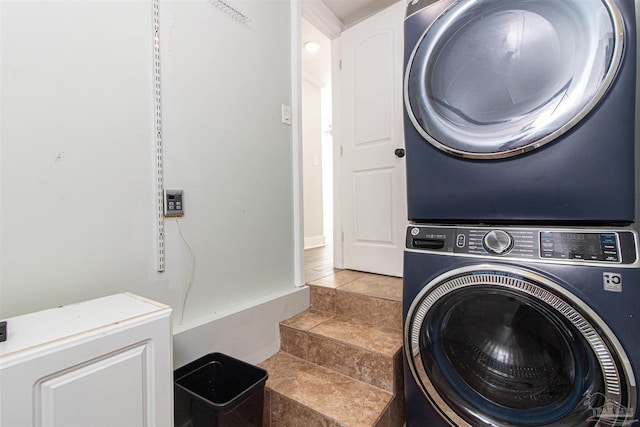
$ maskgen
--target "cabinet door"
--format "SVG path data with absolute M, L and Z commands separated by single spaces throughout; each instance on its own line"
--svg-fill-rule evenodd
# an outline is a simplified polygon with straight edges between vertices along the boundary
M 148 394 L 145 388 L 145 366 L 149 366 L 149 343 L 142 343 L 131 348 L 126 348 L 84 364 L 79 365 L 67 371 L 58 372 L 35 382 L 36 409 L 37 417 L 42 426 L 65 426 L 72 427 L 93 426 L 98 427 L 135 425 L 140 426 L 147 425 L 146 403 Z
M 103 326 L 60 338 L 13 353 L 0 355 L 0 426 L 87 427 L 171 426 L 173 421 L 172 367 L 171 346 L 171 309 L 156 308 L 148 313 L 130 313 L 117 322 L 110 321 Z M 123 301 L 120 297 L 115 299 L 106 299 L 99 310 L 117 312 Z M 25 319 L 9 320 L 9 327 L 13 324 L 25 334 L 30 331 L 20 327 Z M 90 312 L 97 308 L 90 305 L 91 309 L 79 316 L 91 325 Z M 49 324 L 53 328 L 58 324 L 54 318 Z

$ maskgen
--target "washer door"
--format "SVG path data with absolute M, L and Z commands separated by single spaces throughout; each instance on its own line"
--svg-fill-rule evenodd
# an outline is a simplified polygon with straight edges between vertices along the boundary
M 496 265 L 479 265 L 454 270 L 433 280 L 419 294 L 408 311 L 405 327 L 405 346 L 409 367 L 418 385 L 442 416 L 455 426 L 561 426 L 626 425 L 635 414 L 636 390 L 628 358 L 616 338 L 600 318 L 576 297 L 557 284 L 525 270 Z
M 446 10 L 428 27 L 409 59 L 405 79 L 405 101 L 407 113 L 417 130 L 427 141 L 443 151 L 469 158 L 502 158 L 526 152 L 553 140 L 575 125 L 597 104 L 613 81 L 621 60 L 623 44 L 623 25 L 620 13 L 612 0 L 528 0 L 506 1 L 482 0 L 459 0 Z

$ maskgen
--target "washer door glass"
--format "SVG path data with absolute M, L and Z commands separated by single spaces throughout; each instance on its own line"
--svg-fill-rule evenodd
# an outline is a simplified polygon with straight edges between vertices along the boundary
M 611 343 L 616 339 L 601 335 L 586 318 L 560 297 L 535 281 L 504 271 L 472 272 L 445 280 L 426 291 L 411 307 L 407 317 L 406 342 L 409 365 L 416 380 L 427 397 L 456 425 L 492 425 L 537 426 L 543 425 L 592 426 L 604 412 L 602 408 L 616 408 L 604 415 L 617 426 L 627 421 L 626 416 L 634 414 L 635 399 L 630 397 L 628 374 L 623 373 L 624 352 Z
M 431 24 L 416 47 L 409 61 L 405 79 L 405 101 L 407 112 L 415 127 L 427 141 L 445 152 L 472 158 L 496 158 L 512 156 L 538 147 L 556 138 L 580 121 L 600 100 L 615 77 L 622 54 L 623 26 L 621 16 L 612 0 L 520 0 L 516 1 L 462 0 L 456 2 Z

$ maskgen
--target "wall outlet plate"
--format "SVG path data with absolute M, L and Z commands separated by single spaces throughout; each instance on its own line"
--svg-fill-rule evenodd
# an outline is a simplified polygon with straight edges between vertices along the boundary
M 287 125 L 291 126 L 292 122 L 291 115 L 291 107 L 287 105 L 283 104 L 281 106 L 281 123 Z
M 183 190 L 164 190 L 164 217 L 182 217 L 184 214 L 184 209 Z

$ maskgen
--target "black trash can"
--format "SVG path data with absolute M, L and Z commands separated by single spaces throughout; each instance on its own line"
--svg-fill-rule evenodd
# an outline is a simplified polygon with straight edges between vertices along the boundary
M 263 416 L 264 388 L 268 375 L 265 370 L 221 353 L 211 353 L 174 371 L 174 415 L 175 427 L 261 427 Z

